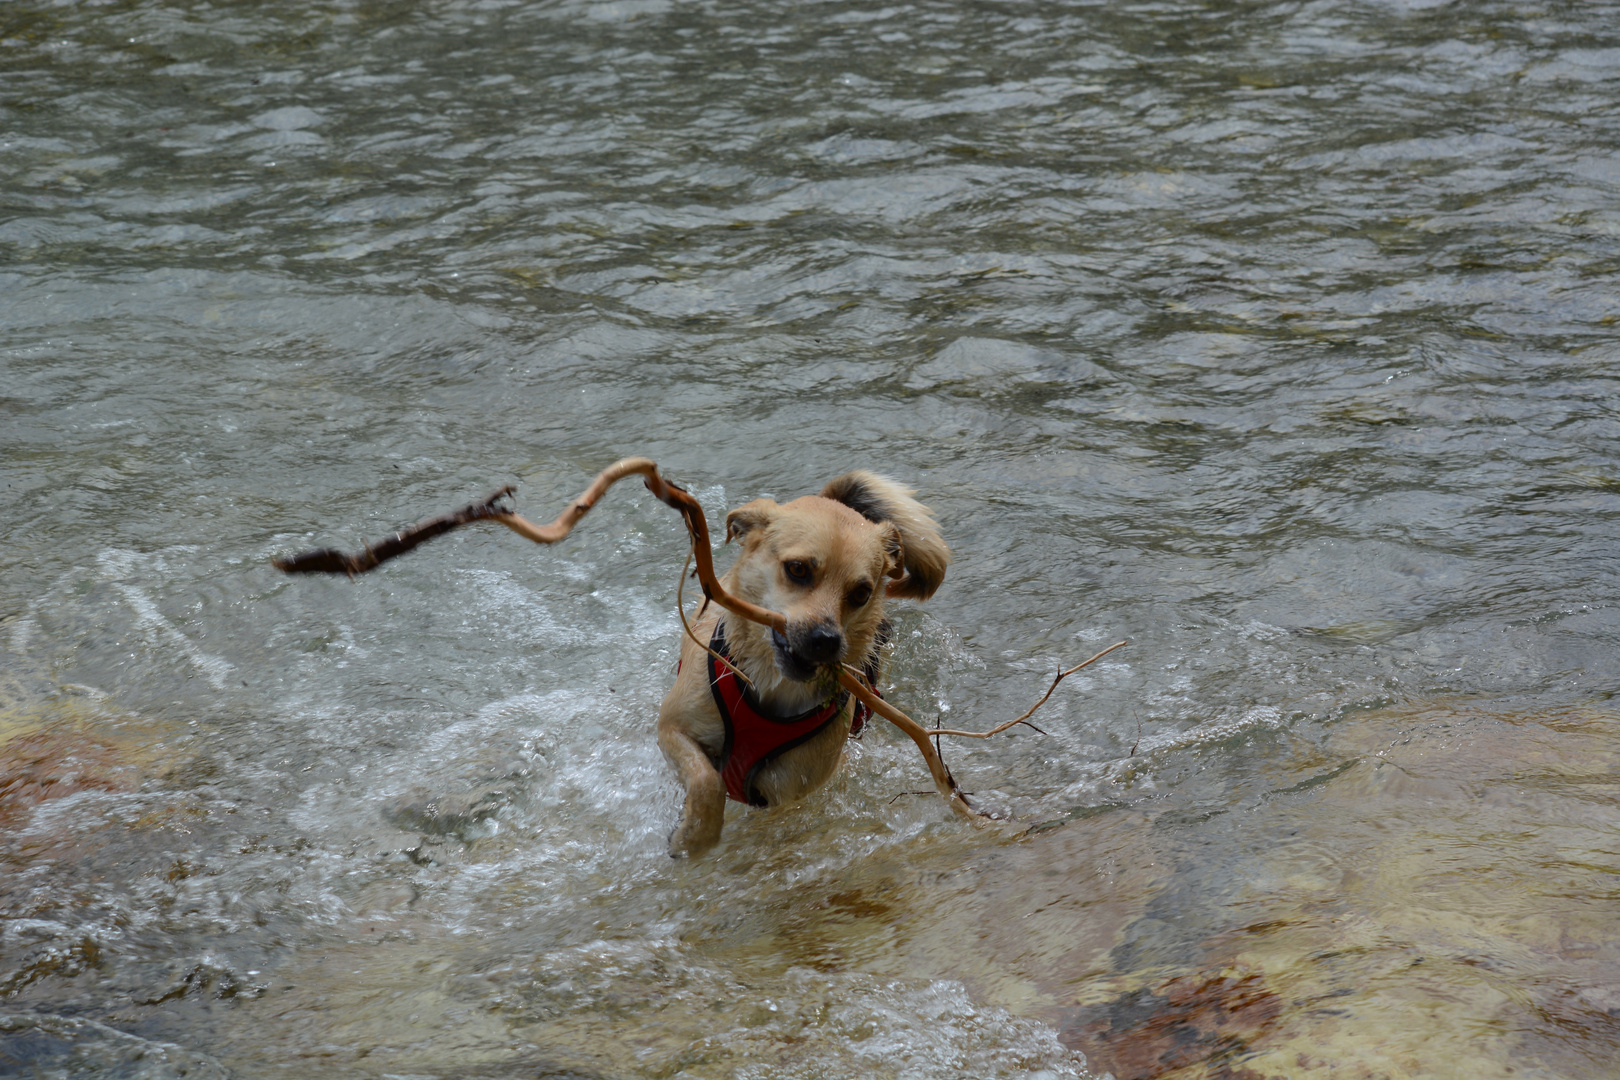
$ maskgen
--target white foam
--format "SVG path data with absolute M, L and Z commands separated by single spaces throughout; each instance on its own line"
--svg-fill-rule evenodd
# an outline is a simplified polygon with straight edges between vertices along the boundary
M 219 657 L 204 651 L 163 616 L 157 605 L 147 593 L 135 584 L 120 579 L 130 576 L 144 563 L 153 563 L 152 568 L 161 573 L 164 568 L 160 557 L 149 559 L 136 552 L 118 549 L 111 549 L 100 553 L 97 562 L 103 573 L 103 579 L 112 583 L 120 592 L 136 617 L 136 624 L 172 645 L 219 690 L 225 690 L 225 681 L 234 669 L 233 665 Z
M 26 613 L 15 619 L 10 631 L 8 643 L 10 651 L 17 654 L 21 654 L 25 652 L 29 643 L 37 629 L 37 623 L 34 617 L 35 603 L 29 605 Z
M 1051 1028 L 973 1001 L 962 984 L 949 980 L 882 978 L 854 972 L 791 967 L 784 971 L 738 971 L 731 965 L 715 963 L 672 936 L 661 939 L 650 931 L 637 941 L 601 939 L 520 959 L 489 974 L 493 1003 L 509 1014 L 585 1018 L 597 1013 L 620 1016 L 628 1010 L 661 1017 L 669 1045 L 686 1045 L 683 1055 L 733 1061 L 737 1080 L 803 1080 L 831 1076 L 897 1076 L 909 1080 L 1088 1079 L 1083 1056 L 1062 1046 Z

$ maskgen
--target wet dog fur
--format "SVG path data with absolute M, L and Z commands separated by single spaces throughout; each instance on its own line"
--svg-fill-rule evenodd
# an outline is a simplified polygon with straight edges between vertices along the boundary
M 885 598 L 927 599 L 942 583 L 951 555 L 929 511 L 912 497 L 912 489 L 869 472 L 856 470 L 831 481 L 820 493 L 780 505 L 768 498 L 751 501 L 726 515 L 727 541 L 740 541 L 740 554 L 721 582 L 734 595 L 785 615 L 785 634 L 729 614 L 714 606 L 692 627 L 698 640 L 708 642 L 721 619 L 733 663 L 751 680 L 758 703 L 776 715 L 797 715 L 828 699 L 836 691 L 838 664 L 876 672 L 885 624 Z M 658 742 L 686 790 L 682 820 L 670 837 L 669 852 L 676 857 L 699 856 L 719 843 L 727 794 L 719 771 L 725 728 L 709 686 L 709 655 L 693 641 L 683 637 L 679 672 L 659 711 Z M 847 714 L 806 743 L 785 752 L 761 768 L 754 785 L 770 806 L 797 801 L 824 785 L 840 763 L 849 733 Z

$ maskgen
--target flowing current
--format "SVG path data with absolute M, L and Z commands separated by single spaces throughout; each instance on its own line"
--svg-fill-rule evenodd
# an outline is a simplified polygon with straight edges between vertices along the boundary
M 1088 1078 L 1612 1078 L 1620 1051 L 1620 668 L 1620 333 L 1620 5 L 1539 0 L 798 3 L 689 0 L 9 3 L 0 13 L 0 1074 L 49 1078 Z M 729 811 L 723 847 L 699 861 L 664 854 L 682 797 L 652 735 L 681 636 L 675 603 L 685 533 L 633 480 L 614 489 L 563 545 L 540 549 L 493 525 L 459 531 L 357 580 L 278 575 L 273 555 L 361 543 L 514 482 L 521 513 L 549 521 L 605 464 L 648 455 L 719 517 L 752 497 L 796 497 L 857 466 L 909 482 L 937 513 L 957 560 L 932 602 L 898 606 L 886 694 L 918 719 L 980 730 L 1025 710 L 1058 670 L 1121 638 L 1130 644 L 1063 684 L 1028 729 L 942 746 L 953 771 L 998 820 L 978 830 L 948 813 L 909 741 L 878 723 L 825 790 L 794 808 Z

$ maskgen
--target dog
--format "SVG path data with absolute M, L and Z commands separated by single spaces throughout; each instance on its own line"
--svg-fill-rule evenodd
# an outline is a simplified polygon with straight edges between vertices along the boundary
M 662 702 L 657 725 L 659 746 L 685 789 L 683 817 L 668 841 L 672 857 L 699 857 L 720 842 L 726 798 L 760 807 L 796 802 L 825 785 L 842 759 L 845 742 L 864 720 L 864 709 L 838 682 L 839 664 L 857 669 L 875 690 L 881 671 L 881 650 L 888 637 L 885 598 L 928 599 L 941 585 L 952 556 L 932 515 L 908 487 L 863 470 L 835 478 L 820 493 L 782 504 L 759 498 L 728 513 L 725 540 L 740 542 L 740 554 L 721 582 L 732 595 L 784 614 L 787 631 L 780 632 L 709 606 L 683 642 L 675 683 Z

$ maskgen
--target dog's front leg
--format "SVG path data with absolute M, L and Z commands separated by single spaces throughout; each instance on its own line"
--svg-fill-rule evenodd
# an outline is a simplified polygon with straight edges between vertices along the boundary
M 726 793 L 720 775 L 699 743 L 674 724 L 660 720 L 657 740 L 666 757 L 674 767 L 686 791 L 683 819 L 668 841 L 671 857 L 695 857 L 703 854 L 719 843 L 724 817 Z

